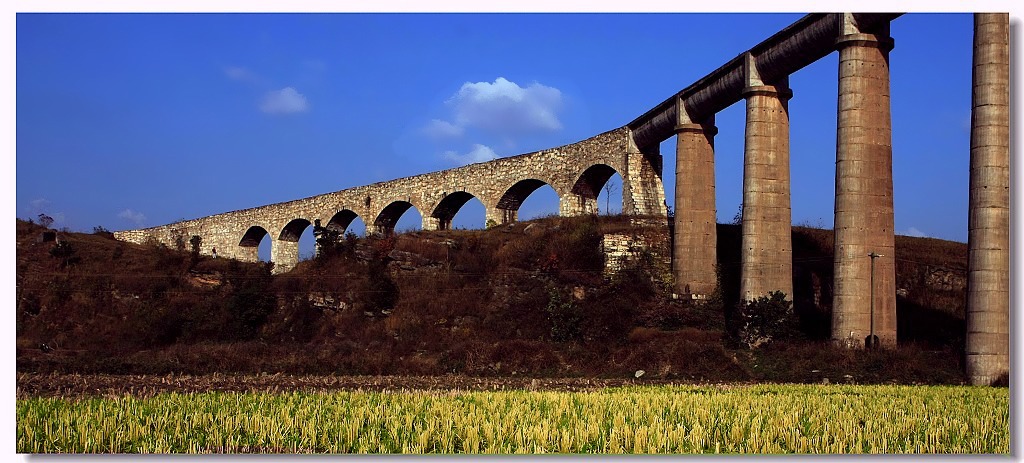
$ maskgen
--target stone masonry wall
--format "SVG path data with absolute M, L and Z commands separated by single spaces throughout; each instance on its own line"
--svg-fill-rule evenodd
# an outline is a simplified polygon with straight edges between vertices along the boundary
M 632 221 L 634 227 L 642 228 L 643 232 L 631 233 L 611 233 L 602 235 L 602 249 L 605 256 L 605 263 L 604 272 L 606 276 L 614 275 L 631 262 L 636 260 L 646 253 L 653 259 L 652 273 L 664 279 L 666 283 L 671 283 L 671 239 L 668 228 L 667 219 L 656 219 L 649 217 L 638 217 Z

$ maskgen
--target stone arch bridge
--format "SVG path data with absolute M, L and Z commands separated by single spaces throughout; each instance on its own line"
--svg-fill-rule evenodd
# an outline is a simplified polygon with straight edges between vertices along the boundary
M 661 155 L 656 151 L 641 151 L 633 144 L 630 129 L 622 127 L 570 145 L 436 172 L 366 185 L 301 199 L 220 214 L 146 229 L 115 232 L 117 239 L 138 243 L 154 240 L 165 244 L 188 243 L 192 236 L 201 236 L 200 253 L 210 255 L 215 248 L 219 256 L 256 262 L 258 246 L 266 234 L 272 238 L 271 260 L 277 273 L 290 270 L 298 263 L 298 240 L 306 229 L 316 223 L 343 233 L 357 216 L 367 224 L 368 233 L 391 233 L 398 219 L 413 206 L 421 213 L 423 230 L 442 230 L 450 227 L 452 219 L 462 206 L 475 197 L 485 206 L 486 224 L 499 225 L 515 221 L 521 203 L 539 187 L 550 185 L 559 197 L 559 214 L 565 216 L 596 213 L 598 193 L 612 175 L 618 172 L 623 179 L 622 194 L 624 214 L 666 216 L 664 189 L 661 179 Z
M 401 213 L 414 206 L 422 212 L 424 229 L 444 229 L 461 206 L 473 196 L 485 205 L 487 222 L 504 223 L 515 220 L 521 201 L 543 184 L 551 185 L 560 197 L 560 215 L 594 213 L 597 193 L 614 171 L 623 177 L 623 214 L 665 215 L 660 142 L 676 137 L 676 175 L 672 265 L 677 292 L 697 297 L 711 293 L 716 285 L 715 114 L 739 101 L 745 104 L 741 272 L 740 296 L 747 301 L 777 290 L 792 296 L 792 259 L 789 146 L 789 75 L 834 52 L 839 54 L 834 237 L 832 341 L 849 347 L 892 346 L 897 342 L 889 53 L 895 45 L 889 25 L 902 14 L 831 13 L 807 15 L 668 98 L 623 127 L 566 146 L 433 173 L 362 186 L 298 200 L 210 216 L 147 229 L 116 232 L 116 238 L 139 243 L 152 239 L 169 244 L 200 235 L 204 254 L 216 247 L 220 255 L 256 261 L 257 245 L 266 233 L 273 238 L 272 259 L 282 271 L 297 262 L 297 240 L 304 229 L 319 220 L 329 228 L 343 230 L 359 215 L 373 232 L 390 232 Z M 971 138 L 969 156 L 969 244 L 966 368 L 972 383 L 985 384 L 1009 371 L 1009 14 L 977 12 L 974 16 Z

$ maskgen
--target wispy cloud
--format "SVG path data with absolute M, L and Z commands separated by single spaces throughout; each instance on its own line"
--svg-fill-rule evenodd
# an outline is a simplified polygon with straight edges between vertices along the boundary
M 421 131 L 432 138 L 438 139 L 445 138 L 456 138 L 462 136 L 465 130 L 461 126 L 453 124 L 449 122 L 437 119 L 432 119 Z
M 48 200 L 44 198 L 38 198 L 29 202 L 29 212 L 33 213 L 37 213 L 44 212 L 52 203 Z
M 145 215 L 140 212 L 135 211 L 131 209 L 126 209 L 117 214 L 119 218 L 124 219 L 137 225 L 142 225 L 146 219 Z
M 234 81 L 247 83 L 256 86 L 269 86 L 268 81 L 262 76 L 247 68 L 239 66 L 225 66 L 223 69 L 224 75 L 229 79 Z
M 265 90 L 277 87 L 260 74 L 242 66 L 224 66 L 223 71 L 225 76 L 231 80 L 248 84 L 265 91 L 259 105 L 260 111 L 269 114 L 289 114 L 303 112 L 309 110 L 310 104 L 306 96 L 297 91 L 294 86 L 287 86 L 278 90 L 267 91 Z M 322 73 L 326 66 L 322 61 L 308 61 L 302 63 L 303 69 L 315 74 Z
M 496 154 L 490 147 L 480 144 L 474 144 L 472 150 L 465 154 L 461 154 L 455 151 L 445 151 L 442 156 L 447 160 L 460 165 L 465 165 L 469 164 L 489 161 L 497 158 Z
M 455 110 L 455 124 L 461 127 L 475 127 L 503 135 L 512 135 L 540 131 L 553 131 L 561 129 L 562 125 L 557 115 L 562 106 L 562 95 L 560 90 L 534 82 L 525 88 L 503 77 L 499 77 L 492 83 L 486 82 L 464 83 L 458 92 L 445 102 Z
M 906 236 L 917 237 L 929 237 L 929 235 L 914 227 L 910 227 L 909 229 L 899 234 Z
M 244 68 L 240 67 L 230 66 L 224 67 L 224 72 L 227 77 L 233 80 L 247 80 L 252 78 L 253 74 L 248 70 Z
M 303 67 L 307 70 L 317 72 L 323 72 L 327 70 L 327 65 L 324 61 L 316 59 L 309 59 L 302 62 Z
M 268 92 L 260 105 L 260 110 L 268 114 L 287 114 L 303 112 L 309 109 L 309 104 L 307 98 L 292 87 L 285 87 L 284 89 Z

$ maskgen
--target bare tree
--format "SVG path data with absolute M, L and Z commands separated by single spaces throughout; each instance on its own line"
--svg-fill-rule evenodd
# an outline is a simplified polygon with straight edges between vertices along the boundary
M 38 223 L 44 227 L 49 228 L 55 220 L 53 218 L 41 212 L 38 216 Z
M 612 194 L 617 188 L 617 184 L 613 181 L 610 177 L 603 188 L 606 194 L 606 215 L 611 215 L 610 206 L 610 198 Z

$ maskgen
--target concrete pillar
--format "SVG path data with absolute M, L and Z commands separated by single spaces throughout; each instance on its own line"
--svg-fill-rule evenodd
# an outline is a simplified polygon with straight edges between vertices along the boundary
M 298 241 L 272 240 L 271 257 L 271 262 L 274 262 L 273 274 L 278 274 L 287 272 L 294 268 L 297 264 L 299 260 L 299 245 Z
M 882 346 L 896 345 L 896 324 L 891 126 L 888 55 L 893 46 L 886 22 L 876 30 L 862 31 L 856 26 L 854 14 L 846 14 L 842 35 L 836 42 L 839 50 L 838 121 L 836 173 L 834 287 L 832 325 L 832 340 L 838 344 L 850 347 L 864 347 L 871 325 Z M 872 291 L 872 253 L 883 255 L 875 260 Z
M 504 209 L 496 207 L 487 207 L 485 210 L 485 226 L 491 226 L 502 225 L 516 222 L 518 217 L 518 211 L 516 210 Z
M 972 385 L 987 385 L 1009 371 L 1009 67 L 1009 34 L 1008 13 L 987 14 L 975 13 L 970 166 L 968 300 L 966 318 L 966 371 Z
M 748 87 L 743 91 L 746 102 L 746 118 L 744 159 L 740 295 L 743 301 L 750 301 L 774 291 L 781 291 L 792 301 L 792 251 L 790 189 L 788 101 L 792 94 L 788 87 L 788 78 L 765 86 L 758 76 L 748 53 Z
M 712 294 L 717 286 L 716 270 L 717 260 L 717 246 L 714 156 L 714 136 L 717 132 L 712 115 L 700 123 L 691 122 L 680 102 L 677 113 L 681 119 L 675 128 L 677 136 L 677 148 L 673 255 L 672 267 L 675 278 L 675 293 L 680 294 L 689 294 L 699 298 Z

